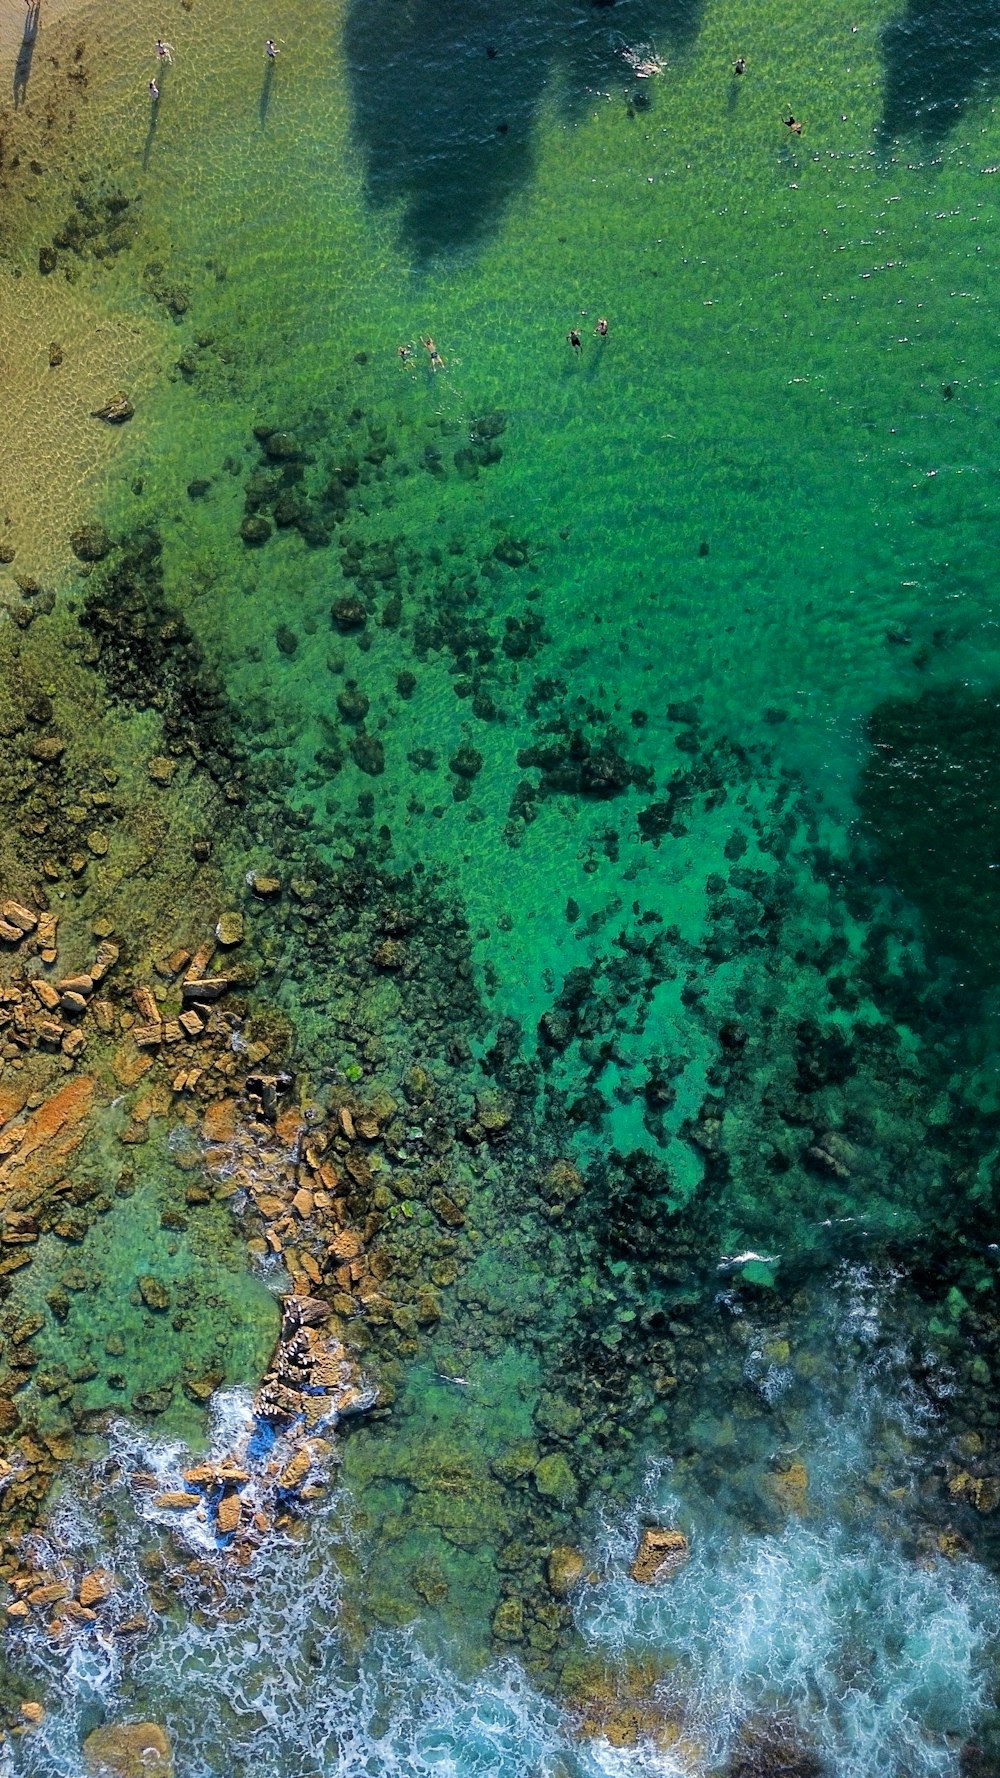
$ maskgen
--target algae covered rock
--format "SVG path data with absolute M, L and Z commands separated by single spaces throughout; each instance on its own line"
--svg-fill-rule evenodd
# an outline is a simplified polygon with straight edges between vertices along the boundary
M 550 1590 L 558 1598 L 565 1598 L 580 1581 L 584 1572 L 584 1558 L 580 1551 L 570 1545 L 558 1545 L 551 1550 L 547 1562 L 547 1577 Z
M 243 539 L 250 547 L 260 547 L 268 541 L 272 534 L 272 528 L 268 519 L 259 514 L 250 514 L 243 519 L 240 528 L 240 532 Z
M 84 1763 L 88 1778 L 174 1778 L 174 1765 L 170 1742 L 164 1730 L 157 1724 L 145 1722 L 133 1724 L 109 1725 L 94 1730 L 86 1739 L 83 1746 Z
M 578 1496 L 578 1483 L 566 1457 L 561 1453 L 553 1453 L 541 1459 L 534 1472 L 535 1486 L 540 1494 L 563 1505 L 573 1504 Z
M 548 1213 L 553 1216 L 563 1214 L 570 1204 L 582 1195 L 584 1190 L 584 1180 L 578 1169 L 565 1159 L 556 1160 L 542 1178 L 540 1189 L 547 1205 Z M 558 1044 L 554 1047 L 565 1048 L 565 1044 Z
M 169 1290 L 161 1281 L 150 1275 L 142 1275 L 138 1281 L 138 1287 L 143 1303 L 152 1310 L 161 1312 L 170 1307 L 171 1298 Z
M 222 948 L 233 948 L 242 944 L 245 938 L 245 923 L 243 914 L 238 911 L 226 911 L 220 917 L 216 926 L 216 939 Z
M 83 525 L 70 534 L 70 546 L 79 560 L 90 563 L 100 561 L 108 555 L 113 546 L 111 537 L 103 525 L 95 523 Z
M 493 1617 L 493 1635 L 501 1640 L 518 1641 L 523 1638 L 524 1630 L 523 1607 L 520 1599 L 514 1597 L 503 1600 Z
M 784 1512 L 800 1515 L 806 1510 L 809 1478 L 805 1464 L 798 1458 L 782 1464 L 766 1478 L 768 1491 L 779 1508 Z
M 330 610 L 331 622 L 334 628 L 344 633 L 364 628 L 367 624 L 368 612 L 361 600 L 355 597 L 345 596 L 334 602 Z

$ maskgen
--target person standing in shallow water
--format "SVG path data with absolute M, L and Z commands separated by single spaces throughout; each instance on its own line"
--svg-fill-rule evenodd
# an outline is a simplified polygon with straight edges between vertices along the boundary
M 735 76 L 741 76 L 745 74 L 747 65 L 744 56 L 738 56 L 735 62 L 733 72 Z
M 566 335 L 567 339 L 574 351 L 578 353 L 582 350 L 582 339 L 577 329 L 571 328 Z
M 609 324 L 607 318 L 600 317 L 595 326 L 595 334 L 599 337 L 603 338 L 607 337 L 609 330 Z
M 158 61 L 165 64 L 172 64 L 173 47 L 161 39 L 156 39 L 156 53 Z
M 273 62 L 276 58 L 279 52 L 274 39 L 268 38 L 265 44 L 265 54 L 268 60 Z
M 155 102 L 159 99 L 160 91 L 155 79 L 151 79 L 148 84 L 148 89 L 151 100 Z

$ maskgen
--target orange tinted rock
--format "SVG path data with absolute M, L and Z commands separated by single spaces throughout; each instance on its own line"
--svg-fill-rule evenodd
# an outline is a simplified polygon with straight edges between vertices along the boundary
M 646 1585 L 658 1584 L 670 1577 L 689 1557 L 689 1544 L 683 1533 L 673 1528 L 653 1527 L 644 1530 L 637 1553 L 629 1571 L 631 1577 L 636 1583 Z
M 58 1603 L 67 1598 L 69 1591 L 68 1585 L 63 1582 L 55 1581 L 39 1586 L 28 1594 L 28 1604 L 37 1606 Z
M 126 1088 L 133 1086 L 153 1067 L 154 1057 L 147 1052 L 141 1051 L 130 1041 L 126 1041 L 116 1050 L 112 1062 L 113 1073 L 118 1084 Z
M 334 1236 L 329 1245 L 329 1252 L 336 1258 L 343 1261 L 352 1260 L 361 1254 L 363 1245 L 360 1236 L 355 1230 L 344 1229 Z
M 0 1128 L 22 1111 L 29 1095 L 29 1089 L 27 1085 L 19 1086 L 3 1084 L 0 1088 Z
M 0 914 L 7 923 L 18 930 L 20 934 L 25 935 L 33 931 L 38 924 L 38 916 L 31 910 L 14 900 L 8 899 L 0 903 Z
M 242 1503 L 240 1495 L 234 1492 L 223 1496 L 217 1510 L 217 1522 L 220 1533 L 227 1536 L 236 1530 L 240 1522 L 242 1510 Z
M 20 1140 L 15 1151 L 9 1154 L 0 1167 L 0 1200 L 9 1188 L 30 1186 L 34 1190 L 43 1190 L 65 1171 L 65 1162 L 83 1140 L 85 1124 L 93 1102 L 95 1083 L 92 1077 L 83 1075 L 71 1082 L 49 1098 L 20 1125 Z
M 272 1194 L 262 1193 L 255 1197 L 256 1207 L 263 1218 L 270 1220 L 281 1216 L 285 1209 L 284 1200 Z
M 279 1485 L 284 1489 L 291 1490 L 300 1486 L 307 1476 L 312 1465 L 312 1455 L 308 1448 L 300 1448 L 285 1466 L 279 1477 Z
M 308 1128 L 301 1112 L 296 1108 L 289 1108 L 279 1116 L 276 1126 L 277 1133 L 281 1140 L 291 1145 L 296 1143 L 304 1131 Z
M 79 1604 L 89 1608 L 106 1600 L 115 1589 L 114 1577 L 105 1569 L 98 1568 L 84 1575 L 80 1583 L 79 1592 Z
M 206 1141 L 213 1143 L 222 1143 L 232 1139 L 236 1132 L 236 1100 L 230 1097 L 212 1102 L 206 1109 L 203 1118 L 203 1130 Z

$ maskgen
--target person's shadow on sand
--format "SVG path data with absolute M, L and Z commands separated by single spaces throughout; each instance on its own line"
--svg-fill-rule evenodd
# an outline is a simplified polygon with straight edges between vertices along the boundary
M 40 22 L 41 0 L 29 0 L 25 20 L 23 35 L 15 67 L 13 83 L 13 98 L 15 109 L 20 108 L 25 102 Z

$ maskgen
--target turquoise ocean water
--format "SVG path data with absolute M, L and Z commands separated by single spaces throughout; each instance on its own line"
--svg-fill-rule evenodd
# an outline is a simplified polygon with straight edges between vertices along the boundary
M 402 1319 L 357 1338 L 384 1405 L 340 1438 L 327 1493 L 238 1572 L 192 1516 L 173 1526 L 122 1478 L 137 1467 L 173 1486 L 198 1440 L 264 1464 L 247 1406 L 274 1335 L 276 1272 L 250 1274 L 214 1223 L 169 1249 L 169 1277 L 227 1362 L 209 1414 L 113 1420 L 108 1452 L 60 1489 L 43 1558 L 113 1566 L 119 1618 L 152 1613 L 146 1637 L 8 1633 L 9 1684 L 47 1702 L 46 1722 L 0 1753 L 10 1777 L 80 1773 L 82 1738 L 109 1714 L 166 1723 L 181 1778 L 650 1778 L 661 1775 L 983 1778 L 1000 1771 L 998 1536 L 970 1490 L 1000 1473 L 996 991 L 1000 977 L 1000 649 L 996 618 L 1000 24 L 988 5 L 569 3 L 514 8 L 374 0 L 267 10 L 199 0 L 169 20 L 94 22 L 102 65 L 84 189 L 127 192 L 135 241 L 97 259 L 60 247 L 86 297 L 157 330 L 158 374 L 92 504 L 115 539 L 149 538 L 150 585 L 190 627 L 217 682 L 250 797 L 217 846 L 232 885 L 277 866 L 314 879 L 260 942 L 261 989 L 292 1021 L 295 1070 L 318 1101 L 347 1079 L 400 1087 L 414 1063 L 430 1071 L 459 1143 L 464 1231 L 449 1259 L 420 1194 L 386 1190 L 395 1265 L 442 1292 L 433 1332 Z M 104 1344 L 121 1281 L 157 1241 L 161 1153 L 138 1158 L 139 1188 L 88 1237 L 99 1289 L 67 1319 L 69 1336 Z M 395 885 L 422 910 L 404 965 L 363 950 L 352 910 Z M 662 1588 L 628 1579 L 639 1535 L 651 1523 L 681 1527 L 691 1560 Z M 126 1315 L 116 1364 L 155 1396 L 161 1358 Z M 163 28 L 176 47 L 155 106 L 145 100 L 147 39 Z M 583 1576 L 567 1603 L 548 1585 L 548 1556 L 578 1548 Z M 503 1142 L 484 1136 L 485 1103 L 503 1106 Z M 52 1280 L 41 1265 L 23 1306 L 38 1309 Z M 49 1320 L 38 1341 L 48 1363 L 66 1335 Z M 63 590 L 87 618 L 90 583 Z

